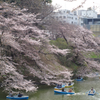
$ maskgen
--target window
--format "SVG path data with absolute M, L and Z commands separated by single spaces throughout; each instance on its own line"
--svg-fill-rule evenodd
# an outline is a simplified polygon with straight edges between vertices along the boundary
M 60 14 L 63 12 L 59 11 Z
M 74 15 L 76 15 L 76 12 L 74 12 Z
M 82 17 L 81 20 L 82 21 L 83 21 Z
M 67 13 L 70 13 L 70 11 L 67 11 Z
M 66 18 L 66 16 L 63 16 L 63 18 Z
M 72 17 L 68 16 L 67 17 L 67 18 L 72 19 Z
M 58 19 L 58 16 L 56 16 L 56 19 Z

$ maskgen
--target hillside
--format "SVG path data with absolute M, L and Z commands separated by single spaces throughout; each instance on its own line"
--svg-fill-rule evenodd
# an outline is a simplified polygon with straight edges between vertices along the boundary
M 36 14 L 27 12 L 27 9 L 21 9 L 13 4 L 12 5 L 5 3 L 1 3 L 0 6 L 0 58 L 0 79 L 1 87 L 4 87 L 6 91 L 8 91 L 12 89 L 16 89 L 28 91 L 36 91 L 37 87 L 38 84 L 42 84 L 53 85 L 60 82 L 67 82 L 71 80 L 72 72 L 73 71 L 75 75 L 79 74 L 83 76 L 89 75 L 90 73 L 94 73 L 95 71 L 99 71 L 99 63 L 97 59 L 99 59 L 99 56 L 95 59 L 91 56 L 94 54 L 95 55 L 99 55 L 100 48 L 99 49 L 100 42 L 98 39 L 93 36 L 91 32 L 81 27 L 77 27 L 72 25 L 67 24 L 66 26 L 60 26 L 61 30 L 60 30 L 63 36 L 68 43 L 69 47 L 64 49 L 59 48 L 59 46 L 49 44 L 54 40 L 49 40 L 50 36 L 50 35 L 45 32 L 46 31 L 40 29 L 37 27 L 38 23 L 42 23 L 40 19 L 36 19 Z M 63 37 L 58 37 L 61 38 Z
M 46 36 L 48 35 L 43 31 L 45 30 L 41 30 L 36 27 L 36 23 L 39 23 L 39 19 L 36 19 L 36 15 L 35 15 L 31 13 L 27 13 L 27 9 L 21 9 L 13 5 L 10 5 L 6 3 L 2 3 L 0 6 L 0 46 L 1 44 L 0 51 L 0 60 L 1 58 L 0 67 L 0 75 L 1 73 L 0 79 L 2 82 L 2 86 L 5 87 L 6 90 L 13 89 L 13 88 L 22 90 L 31 91 L 35 91 L 37 86 L 34 85 L 37 84 L 45 84 L 50 85 L 56 83 L 60 81 L 65 81 L 70 80 L 70 76 L 72 76 L 71 71 L 70 71 L 59 63 L 57 58 L 55 56 L 59 54 L 64 55 L 68 53 L 68 51 L 67 49 L 63 50 L 57 49 L 50 45 L 49 44 L 48 38 Z M 63 80 L 62 78 L 63 76 Z

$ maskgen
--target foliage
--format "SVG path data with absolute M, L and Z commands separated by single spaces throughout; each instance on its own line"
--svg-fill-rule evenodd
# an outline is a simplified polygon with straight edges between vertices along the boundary
M 51 3 L 53 1 L 51 0 L 42 0 L 47 3 Z
M 77 66 L 81 65 L 77 63 L 77 58 L 75 61 L 74 58 L 74 54 L 72 53 L 67 54 L 69 55 L 63 56 L 59 56 L 58 58 L 61 64 L 67 67 L 69 67 L 73 65 L 73 67 L 70 67 L 74 69 L 74 64 L 76 66 L 77 64 Z
M 27 0 L 0 0 L 1 1 L 13 3 L 11 2 L 15 2 L 19 4 L 23 2 L 26 2 Z M 41 2 L 50 3 L 53 1 L 51 0 L 41 0 Z M 29 1 L 31 0 L 28 0 Z
M 71 68 L 74 70 L 78 70 L 79 66 L 74 63 L 71 63 Z
M 45 4 L 50 3 L 53 1 L 51 0 L 0 0 L 1 1 L 2 1 L 10 3 L 15 2 L 17 6 L 21 7 L 22 8 L 29 8 L 27 9 L 31 12 L 37 13 L 41 13 L 42 9 L 46 9 L 44 8 L 48 6 Z
M 67 56 L 58 56 L 58 58 L 61 64 L 68 68 L 68 69 L 73 70 L 73 74 L 76 75 L 77 72 L 80 66 L 81 65 L 79 65 L 76 63 L 69 60 L 68 60 Z M 68 55 L 69 56 L 70 55 L 70 57 L 74 56 L 71 54 Z
M 67 61 L 66 56 L 58 56 L 58 58 L 61 64 L 65 66 L 67 66 Z
M 51 40 L 50 43 L 51 45 L 55 45 L 56 46 L 60 49 L 65 49 L 70 48 L 71 49 L 70 53 L 69 53 L 66 55 L 65 56 L 59 55 L 57 57 L 61 65 L 62 64 L 63 66 L 67 66 L 65 67 L 72 69 L 74 74 L 77 73 L 78 68 L 83 65 L 80 63 L 81 58 L 80 60 L 80 55 L 78 55 L 74 52 L 73 48 L 70 47 L 72 46 L 67 45 L 67 44 L 64 38 L 58 38 L 55 40 Z M 76 57 L 77 56 L 79 57 Z M 83 63 L 84 65 L 84 62 Z
M 88 10 L 92 10 L 92 8 L 90 7 L 88 8 L 86 9 Z

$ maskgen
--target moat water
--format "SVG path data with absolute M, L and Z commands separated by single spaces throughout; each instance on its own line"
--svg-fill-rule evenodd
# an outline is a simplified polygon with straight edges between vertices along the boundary
M 28 92 L 29 98 L 28 100 L 100 100 L 100 81 L 99 77 L 95 78 L 89 79 L 79 82 L 75 82 L 77 81 L 73 82 L 75 83 L 73 89 L 75 93 L 74 95 L 67 95 L 55 94 L 54 91 L 54 87 L 41 86 L 38 90 L 37 92 L 31 93 L 29 94 Z M 92 87 L 96 90 L 97 94 L 93 96 L 88 96 L 88 94 L 86 92 L 91 89 L 91 87 Z M 2 92 L 2 88 L 0 91 L 0 100 L 8 100 L 10 99 L 6 99 L 6 95 L 7 95 L 6 93 Z

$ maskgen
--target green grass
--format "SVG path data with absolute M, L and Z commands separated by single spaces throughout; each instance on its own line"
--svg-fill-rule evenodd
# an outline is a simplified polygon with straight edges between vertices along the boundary
M 55 45 L 56 46 L 60 49 L 64 49 L 68 48 L 68 46 L 66 42 L 63 38 L 58 38 L 55 40 L 51 40 L 50 43 L 51 45 Z
M 73 70 L 73 71 L 77 71 L 80 66 L 79 66 L 76 64 L 72 62 L 71 61 L 69 68 Z
M 29 38 L 33 40 L 37 40 L 37 38 L 33 37 Z
M 90 53 L 83 55 L 87 58 L 95 58 L 93 59 L 97 58 L 100 58 L 100 53 L 90 52 Z
M 94 37 L 96 37 L 96 34 L 93 34 Z

